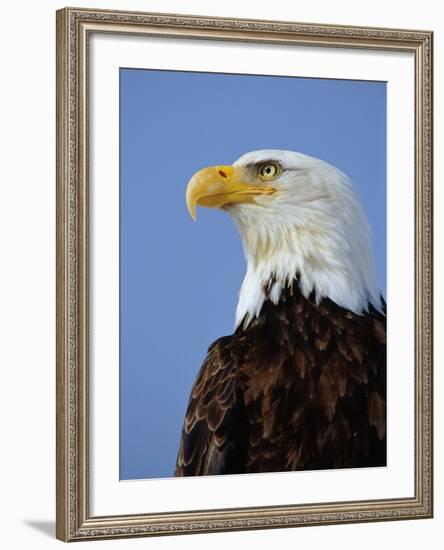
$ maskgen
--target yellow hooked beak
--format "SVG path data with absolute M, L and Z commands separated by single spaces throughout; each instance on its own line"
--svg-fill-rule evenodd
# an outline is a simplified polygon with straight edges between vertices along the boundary
M 205 168 L 196 173 L 191 179 L 188 184 L 186 194 L 186 201 L 189 212 L 192 218 L 196 219 L 196 205 L 217 208 L 221 208 L 230 204 L 239 203 L 249 203 L 254 202 L 255 197 L 261 195 L 268 195 L 275 192 L 274 188 L 260 184 L 254 185 L 245 183 L 242 179 L 242 170 L 232 166 L 216 166 Z

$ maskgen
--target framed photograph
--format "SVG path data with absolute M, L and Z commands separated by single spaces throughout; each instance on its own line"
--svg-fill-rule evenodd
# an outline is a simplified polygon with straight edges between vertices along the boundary
M 67 8 L 57 11 L 57 537 L 62 540 L 177 534 L 432 517 L 432 32 Z

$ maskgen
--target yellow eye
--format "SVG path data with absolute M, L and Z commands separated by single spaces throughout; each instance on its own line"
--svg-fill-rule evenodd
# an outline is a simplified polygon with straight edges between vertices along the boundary
M 271 179 L 275 177 L 279 174 L 280 170 L 278 165 L 274 163 L 269 162 L 264 164 L 260 167 L 260 169 L 259 173 L 261 177 L 267 179 Z

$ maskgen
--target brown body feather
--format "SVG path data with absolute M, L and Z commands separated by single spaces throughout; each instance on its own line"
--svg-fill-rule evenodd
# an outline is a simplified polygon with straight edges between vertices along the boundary
M 188 476 L 373 466 L 386 465 L 386 316 L 371 308 L 367 314 L 357 315 L 336 305 L 326 298 L 317 306 L 312 298 L 306 299 L 297 288 L 284 290 L 277 306 L 266 300 L 259 317 L 244 330 L 240 327 L 232 336 L 221 338 L 212 344 L 192 390 L 183 428 L 175 475 Z

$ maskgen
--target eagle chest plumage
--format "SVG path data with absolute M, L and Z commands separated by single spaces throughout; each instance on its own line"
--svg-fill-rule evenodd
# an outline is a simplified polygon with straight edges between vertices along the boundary
M 313 297 L 304 298 L 296 284 L 294 289 L 283 290 L 278 305 L 266 300 L 259 316 L 244 329 L 240 326 L 233 335 L 219 339 L 211 346 L 193 387 L 185 419 L 176 467 L 176 476 L 288 471 L 295 470 L 373 466 L 386 465 L 386 316 L 372 308 L 366 314 L 358 315 L 340 307 L 327 298 L 316 304 Z

